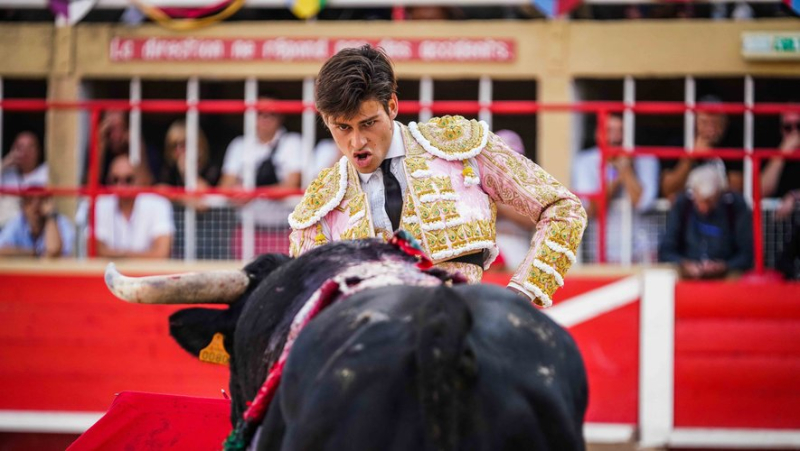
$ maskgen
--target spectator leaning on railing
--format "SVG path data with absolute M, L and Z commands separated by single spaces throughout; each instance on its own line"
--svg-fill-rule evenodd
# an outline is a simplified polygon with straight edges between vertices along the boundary
M 646 224 L 648 219 L 642 214 L 652 208 L 658 194 L 659 172 L 659 162 L 654 156 L 641 156 L 634 158 L 630 156 L 618 156 L 608 159 L 606 167 L 606 199 L 610 202 L 616 199 L 631 203 L 634 211 L 632 231 L 642 231 L 648 228 L 654 229 L 656 224 Z M 572 168 L 572 189 L 579 193 L 592 193 L 600 191 L 601 152 L 598 145 L 579 152 L 575 157 Z M 609 203 L 607 230 L 607 258 L 609 262 L 620 263 L 622 205 L 618 203 Z M 646 233 L 637 233 L 634 237 L 632 257 L 633 262 L 651 261 L 656 247 L 652 239 L 646 238 Z M 606 128 L 606 138 L 608 146 L 619 147 L 623 142 L 623 118 L 618 114 L 608 116 Z M 596 217 L 598 210 L 597 202 L 584 200 L 584 204 L 590 217 Z M 600 128 L 595 131 L 596 143 L 600 141 Z
M 21 212 L 15 217 L 10 220 L 0 233 L 0 256 L 29 256 L 50 257 L 69 256 L 72 252 L 74 237 L 74 230 L 67 218 L 57 212 L 54 203 L 50 197 L 43 195 L 43 192 L 30 192 L 20 197 Z
M 164 151 L 164 164 L 158 180 L 159 184 L 177 187 L 185 187 L 186 171 L 187 134 L 185 120 L 181 119 L 173 122 L 170 126 L 165 136 Z M 205 133 L 198 127 L 197 140 L 197 188 L 202 190 L 216 185 L 220 176 L 219 168 L 211 164 L 210 160 L 208 144 Z
M 792 191 L 800 189 L 800 160 L 788 160 L 781 157 L 775 157 L 768 160 L 761 172 L 761 188 L 763 197 L 775 197 L 783 199 L 777 213 L 779 218 L 784 218 L 790 214 L 794 207 L 795 199 Z M 781 115 L 781 134 L 782 138 L 779 148 L 783 155 L 795 155 L 800 154 L 800 112 L 786 112 Z
M 743 165 L 742 161 L 723 160 L 718 157 L 699 159 L 694 159 L 687 155 L 676 160 L 668 159 L 662 161 L 662 175 L 661 188 L 663 196 L 671 200 L 684 188 L 690 171 L 698 166 L 707 165 L 714 167 L 727 178 L 727 186 L 734 192 L 741 193 L 743 189 Z M 692 150 L 692 155 L 706 155 L 722 145 L 728 128 L 728 116 L 722 112 L 706 111 L 697 111 L 695 122 L 695 138 Z M 718 97 L 709 95 L 699 99 L 698 104 L 714 105 L 722 103 Z
M 731 273 L 742 272 L 751 268 L 753 261 L 753 237 L 751 211 L 740 194 L 731 192 L 726 189 L 726 181 L 715 167 L 708 165 L 701 165 L 689 174 L 685 192 L 679 196 L 668 213 L 666 230 L 659 247 L 659 261 L 678 264 L 681 275 L 689 279 L 712 278 L 721 278 Z
M 107 181 L 111 163 L 118 155 L 128 155 L 130 146 L 130 132 L 127 112 L 120 110 L 107 110 L 104 115 L 99 125 L 98 145 L 100 168 L 99 183 L 103 184 Z M 142 142 L 140 149 L 141 164 L 136 165 L 137 177 L 142 185 L 152 185 L 154 180 L 154 174 L 160 174 L 160 160 L 157 150 L 146 145 Z M 87 164 L 91 160 L 87 157 Z
M 186 163 L 187 151 L 186 142 L 187 134 L 185 121 L 181 119 L 172 123 L 165 136 L 164 153 L 164 164 L 158 180 L 158 185 L 184 188 L 186 182 Z M 219 168 L 211 164 L 209 155 L 208 142 L 202 130 L 198 128 L 197 139 L 197 167 L 196 190 L 203 191 L 217 184 L 220 174 Z M 178 203 L 193 206 L 202 211 L 207 210 L 208 206 L 203 198 L 186 198 Z

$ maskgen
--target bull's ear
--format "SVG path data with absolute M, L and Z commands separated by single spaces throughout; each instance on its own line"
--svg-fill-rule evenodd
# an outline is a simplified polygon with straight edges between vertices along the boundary
M 224 349 L 231 346 L 233 332 L 235 328 L 235 319 L 231 318 L 231 312 L 227 309 L 190 308 L 177 311 L 170 316 L 169 321 L 171 335 L 183 349 L 205 361 L 222 364 L 228 364 L 229 350 Z

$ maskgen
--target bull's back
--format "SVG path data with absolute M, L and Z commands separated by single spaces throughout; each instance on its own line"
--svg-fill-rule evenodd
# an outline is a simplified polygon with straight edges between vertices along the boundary
M 583 449 L 580 427 L 586 407 L 586 384 L 581 359 L 568 333 L 506 289 L 490 286 L 429 287 L 403 287 L 368 290 L 330 307 L 307 326 L 296 342 L 285 370 L 278 399 L 280 415 L 270 411 L 267 421 L 282 423 L 282 433 L 264 439 L 258 448 L 285 449 L 470 449 L 481 450 L 514 449 Z

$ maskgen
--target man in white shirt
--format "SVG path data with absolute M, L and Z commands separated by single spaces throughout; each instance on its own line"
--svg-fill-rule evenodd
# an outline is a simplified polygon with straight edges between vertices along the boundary
M 655 261 L 656 245 L 656 225 L 655 220 L 645 215 L 653 206 L 658 194 L 659 184 L 659 162 L 655 157 L 649 156 L 631 157 L 619 156 L 606 161 L 606 198 L 608 203 L 606 251 L 607 261 L 614 263 L 621 263 L 621 239 L 626 238 L 621 235 L 623 202 L 630 202 L 632 210 L 632 262 L 648 262 Z M 601 157 L 600 148 L 596 146 L 579 152 L 575 157 L 572 168 L 572 189 L 579 194 L 594 193 L 600 191 L 600 177 Z M 606 139 L 609 146 L 618 147 L 622 145 L 623 137 L 623 118 L 618 115 L 610 115 L 607 121 Z M 585 205 L 590 217 L 596 218 L 598 208 L 595 199 Z M 599 143 L 599 130 L 595 131 L 595 138 Z M 596 237 L 596 220 L 595 227 L 589 230 Z M 588 249 L 591 254 L 596 249 Z
M 145 193 L 130 197 L 113 195 L 101 196 L 96 200 L 95 213 L 97 249 L 98 256 L 112 258 L 169 258 L 174 230 L 172 204 L 165 198 L 156 194 Z M 106 185 L 117 187 L 138 185 L 134 168 L 131 164 L 127 155 L 119 155 L 112 161 Z

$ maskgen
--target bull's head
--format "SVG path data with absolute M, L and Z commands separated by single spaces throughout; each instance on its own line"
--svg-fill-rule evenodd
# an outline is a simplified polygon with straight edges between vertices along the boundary
M 171 334 L 178 344 L 191 354 L 199 357 L 202 350 L 209 346 L 215 335 L 220 334 L 224 337 L 224 347 L 229 355 L 233 350 L 233 339 L 236 323 L 251 291 L 276 268 L 291 259 L 287 256 L 279 254 L 267 254 L 259 257 L 241 270 L 224 270 L 156 276 L 138 277 L 129 277 L 121 274 L 112 262 L 108 264 L 105 274 L 106 285 L 113 294 L 126 302 L 146 304 L 210 304 L 229 305 L 228 309 L 210 308 L 189 308 L 178 311 L 171 315 L 169 321 Z

